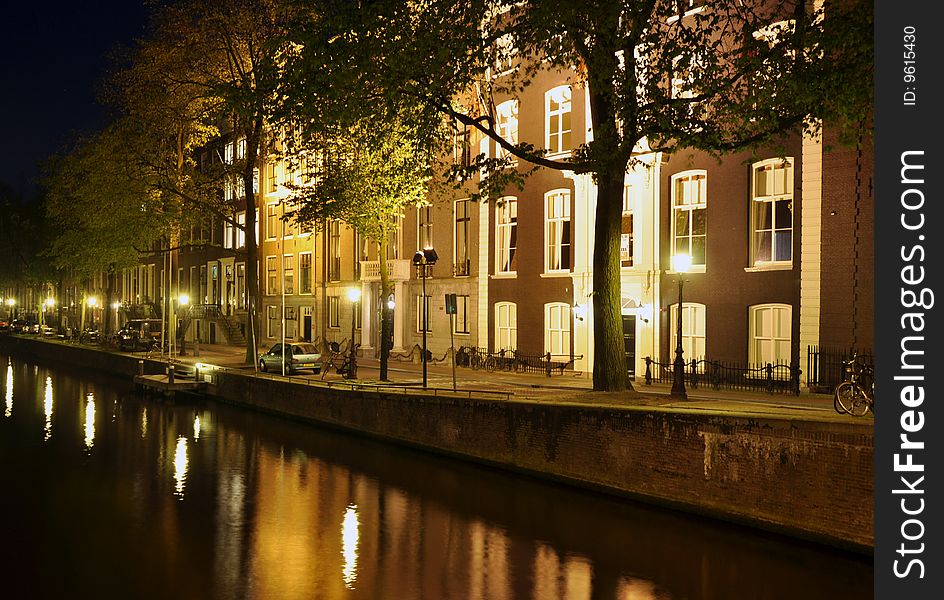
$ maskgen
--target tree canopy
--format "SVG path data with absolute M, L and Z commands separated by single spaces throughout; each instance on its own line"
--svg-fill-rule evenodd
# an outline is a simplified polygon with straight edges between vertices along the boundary
M 501 148 L 495 157 L 480 153 L 470 165 L 451 171 L 454 179 L 482 177 L 480 183 L 493 199 L 534 166 L 592 175 L 598 187 L 593 265 L 594 389 L 619 390 L 627 385 L 620 326 L 619 225 L 625 171 L 640 154 L 696 149 L 718 155 L 771 142 L 788 132 L 815 132 L 824 119 L 843 125 L 860 123 L 869 116 L 871 92 L 871 5 L 853 0 L 835 0 L 811 4 L 801 0 L 717 0 L 705 3 L 676 0 L 558 2 L 549 0 L 428 0 L 406 3 L 390 0 L 361 3 L 326 0 L 313 27 L 295 29 L 292 77 L 303 82 L 328 56 L 333 66 L 332 93 L 350 96 L 350 113 L 409 111 L 419 131 L 430 131 L 445 117 L 479 132 Z M 514 137 L 499 126 L 496 107 L 503 99 L 516 97 L 544 70 L 559 71 L 573 90 L 586 90 L 593 136 L 566 153 Z M 311 89 L 300 101 L 317 105 L 319 89 Z

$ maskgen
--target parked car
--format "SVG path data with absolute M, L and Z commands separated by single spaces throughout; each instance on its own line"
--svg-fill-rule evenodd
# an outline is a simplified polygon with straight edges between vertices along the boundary
M 28 320 L 22 319 L 16 319 L 11 322 L 10 329 L 11 333 L 30 333 L 31 324 Z
M 313 344 L 306 343 L 285 344 L 284 356 L 286 361 L 285 373 L 289 374 L 297 372 L 302 369 L 312 369 L 314 373 L 319 373 L 321 369 L 321 355 Z M 265 371 L 282 372 L 283 346 L 280 342 L 259 357 L 260 370 Z
M 162 328 L 162 321 L 159 319 L 131 319 L 125 323 L 123 327 L 118 331 L 117 340 L 119 349 L 123 351 L 148 350 L 156 344 L 160 343 Z

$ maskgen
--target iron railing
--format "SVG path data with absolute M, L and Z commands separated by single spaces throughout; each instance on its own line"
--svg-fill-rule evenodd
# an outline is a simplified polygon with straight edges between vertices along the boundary
M 555 372 L 563 375 L 565 370 L 572 369 L 575 360 L 583 358 L 581 356 L 527 353 L 516 350 L 512 351 L 503 349 L 497 352 L 488 352 L 487 349 L 468 346 L 462 346 L 456 352 L 456 364 L 459 366 L 490 371 L 511 371 L 521 373 L 542 373 L 549 377 Z
M 844 362 L 851 360 L 853 356 L 857 356 L 860 363 L 874 369 L 874 360 L 871 350 L 858 350 L 850 348 L 839 349 L 835 348 L 827 348 L 810 345 L 808 349 L 808 363 L 807 367 L 808 385 L 812 391 L 830 393 L 844 380 Z
M 777 363 L 751 364 L 705 359 L 694 359 L 685 363 L 684 379 L 689 388 L 696 389 L 701 385 L 718 390 L 761 391 L 768 393 L 786 393 L 799 394 L 801 371 L 796 364 Z M 674 375 L 674 364 L 661 362 L 646 356 L 645 384 L 650 386 L 653 382 L 672 383 Z

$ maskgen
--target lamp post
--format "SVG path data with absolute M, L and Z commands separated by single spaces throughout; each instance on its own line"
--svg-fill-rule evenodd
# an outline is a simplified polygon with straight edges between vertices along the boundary
M 87 299 L 87 303 L 91 310 L 90 320 L 91 324 L 90 328 L 93 329 L 95 328 L 95 310 L 98 304 L 98 300 L 96 296 L 92 296 Z
M 345 374 L 345 378 L 352 379 L 356 378 L 356 346 L 355 341 L 357 314 L 358 303 L 361 297 L 361 291 L 358 287 L 353 287 L 348 290 L 348 296 L 352 304 L 352 323 L 350 349 L 350 363 L 349 368 Z
M 691 264 L 691 257 L 687 254 L 676 254 L 673 258 L 673 265 L 674 269 L 678 274 L 678 280 L 679 290 L 678 297 L 677 336 L 676 354 L 673 369 L 673 383 L 670 395 L 675 398 L 686 399 L 687 397 L 684 380 L 684 371 L 685 363 L 683 358 L 682 335 L 683 313 L 683 276 L 688 270 Z
M 412 260 L 413 264 L 417 270 L 417 275 L 422 281 L 422 299 L 420 303 L 420 308 L 423 312 L 422 319 L 422 360 L 423 388 L 426 389 L 428 382 L 428 369 L 427 350 L 428 310 L 426 290 L 426 280 L 430 275 L 430 268 L 438 261 L 438 255 L 434 249 L 430 247 L 416 252 Z

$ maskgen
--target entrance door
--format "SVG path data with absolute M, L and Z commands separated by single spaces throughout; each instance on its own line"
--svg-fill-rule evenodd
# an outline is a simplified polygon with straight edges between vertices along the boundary
M 302 339 L 307 342 L 311 342 L 312 318 L 312 307 L 308 306 L 302 308 L 303 326 L 302 335 Z
M 635 362 L 636 358 L 635 347 L 636 315 L 622 315 L 622 325 L 623 331 L 624 349 L 627 365 L 628 374 L 631 379 L 635 374 Z

